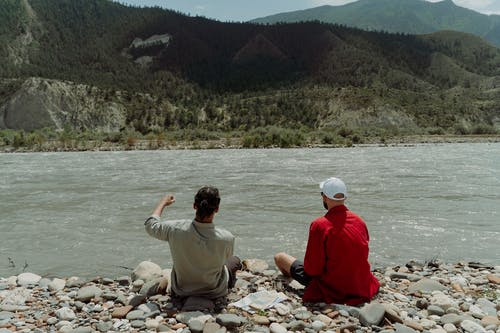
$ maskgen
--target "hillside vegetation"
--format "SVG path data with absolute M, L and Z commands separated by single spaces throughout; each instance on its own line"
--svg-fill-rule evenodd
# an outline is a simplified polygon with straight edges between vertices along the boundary
M 199 140 L 229 132 L 247 136 L 247 146 L 260 146 L 265 136 L 273 142 L 284 136 L 293 145 L 305 144 L 308 139 L 328 143 L 346 139 L 358 142 L 372 136 L 437 133 L 496 133 L 500 123 L 500 50 L 472 35 L 449 31 L 420 36 L 365 31 L 344 26 L 313 22 L 261 25 L 246 23 L 223 23 L 199 17 L 191 17 L 158 8 L 134 8 L 103 0 L 9 0 L 0 4 L 0 16 L 11 18 L 0 22 L 0 53 L 7 59 L 0 67 L 0 128 L 32 130 L 50 128 L 72 132 L 119 131 L 133 137 L 190 130 L 200 131 Z M 138 38 L 145 40 L 156 35 L 166 36 L 166 41 L 133 48 L 132 42 Z M 6 142 L 13 140 L 10 131 Z
M 486 15 L 455 5 L 452 0 L 445 0 L 435 3 L 422 0 L 359 0 L 348 4 L 339 6 L 331 6 L 327 5 L 309 9 L 276 14 L 252 20 L 252 22 L 265 24 L 302 22 L 307 21 L 319 21 L 327 23 L 338 24 L 374 31 L 384 31 L 396 33 L 423 34 L 446 30 L 450 30 L 474 34 L 487 40 L 496 46 L 500 46 L 500 15 Z

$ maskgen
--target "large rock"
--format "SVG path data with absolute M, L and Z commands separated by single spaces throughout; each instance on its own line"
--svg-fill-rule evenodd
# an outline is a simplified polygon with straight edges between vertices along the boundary
M 71 321 L 75 319 L 76 317 L 75 313 L 71 309 L 67 307 L 63 307 L 55 311 L 55 313 L 58 319 L 63 320 Z
M 413 284 L 408 288 L 409 293 L 421 292 L 428 293 L 435 291 L 441 291 L 446 289 L 446 287 L 441 284 L 437 281 L 430 279 L 424 278 Z
M 51 291 L 56 292 L 64 289 L 65 285 L 66 285 L 66 281 L 62 279 L 56 278 L 54 278 L 48 285 L 48 289 Z
M 80 289 L 79 290 L 75 298 L 76 300 L 84 302 L 88 302 L 93 298 L 98 297 L 102 294 L 102 290 L 96 286 L 87 286 Z
M 33 273 L 26 272 L 26 273 L 20 273 L 17 279 L 17 283 L 19 286 L 36 285 L 37 285 L 40 280 L 41 280 L 41 276 L 38 275 Z
M 473 321 L 469 320 L 464 320 L 460 325 L 462 329 L 466 332 L 471 333 L 486 333 L 486 330 L 479 324 Z
M 268 269 L 269 265 L 264 260 L 258 259 L 244 259 L 242 263 L 245 268 L 249 271 L 255 274 L 256 273 L 261 273 Z
M 359 319 L 362 324 L 369 327 L 374 325 L 378 326 L 384 318 L 385 311 L 385 307 L 381 304 L 377 303 L 371 303 L 366 305 L 360 310 L 359 315 Z
M 233 314 L 219 314 L 216 318 L 216 322 L 222 326 L 226 327 L 228 329 L 233 329 L 240 326 L 244 323 L 246 322 L 246 318 Z
M 146 282 L 162 277 L 163 273 L 161 267 L 153 262 L 147 261 L 143 261 L 136 267 L 132 273 L 131 277 L 133 281 L 142 280 Z

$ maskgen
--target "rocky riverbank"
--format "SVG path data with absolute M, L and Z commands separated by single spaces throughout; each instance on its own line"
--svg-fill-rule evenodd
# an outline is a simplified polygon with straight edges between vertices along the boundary
M 0 333 L 21 332 L 141 332 L 209 333 L 240 332 L 283 333 L 291 332 L 319 333 L 367 333 L 371 332 L 390 333 L 500 333 L 500 266 L 492 267 L 475 263 L 446 264 L 434 261 L 426 264 L 411 262 L 406 265 L 375 270 L 375 274 L 382 284 L 379 294 L 368 304 L 358 307 L 329 304 L 303 304 L 300 299 L 301 287 L 297 282 L 285 278 L 262 261 L 257 259 L 244 260 L 244 270 L 238 272 L 236 285 L 227 298 L 213 303 L 203 299 L 193 298 L 184 303 L 163 293 L 155 294 L 165 286 L 159 284 L 169 276 L 169 270 L 162 270 L 158 265 L 148 262 L 140 263 L 131 275 L 113 279 L 97 277 L 88 281 L 77 277 L 61 278 L 44 278 L 32 273 L 24 273 L 14 276 L 0 279 Z M 245 311 L 232 303 L 245 299 L 249 294 L 254 301 Z

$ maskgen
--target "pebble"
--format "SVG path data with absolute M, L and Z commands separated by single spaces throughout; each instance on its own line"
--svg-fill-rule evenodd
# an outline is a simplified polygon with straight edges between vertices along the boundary
M 61 320 L 65 320 L 70 321 L 74 320 L 76 317 L 74 311 L 69 308 L 65 307 L 64 307 L 55 311 L 56 316 Z
M 141 280 L 144 282 L 146 282 L 153 279 L 158 278 L 162 276 L 162 270 L 160 266 L 152 262 L 148 261 L 143 261 L 134 269 L 131 275 L 131 277 L 132 281 Z
M 144 311 L 140 310 L 132 310 L 134 311 L 130 311 L 126 316 L 126 319 L 131 320 L 136 320 L 143 317 L 144 315 Z
M 221 314 L 216 316 L 216 322 L 222 326 L 226 327 L 228 329 L 232 329 L 241 326 L 247 320 L 243 317 L 239 316 L 235 314 Z
M 37 285 L 40 280 L 41 280 L 41 276 L 38 275 L 33 273 L 25 272 L 27 273 L 22 273 L 18 275 L 17 279 L 17 283 L 19 286 L 36 285 Z
M 385 312 L 385 307 L 381 304 L 373 302 L 364 306 L 359 313 L 359 319 L 362 324 L 366 326 L 374 326 L 372 325 L 378 326 L 384 318 Z
M 463 320 L 460 325 L 462 329 L 466 332 L 471 333 L 486 333 L 486 331 L 481 325 L 476 323 L 476 322 L 469 320 Z
M 47 286 L 47 287 L 50 291 L 55 292 L 63 290 L 66 285 L 66 281 L 62 279 L 56 278 L 55 277 Z
M 92 299 L 101 295 L 102 291 L 99 287 L 91 285 L 93 286 L 90 286 L 82 287 L 78 292 L 75 299 L 79 301 L 85 302 L 89 302 Z
M 287 333 L 287 329 L 285 327 L 278 323 L 272 323 L 269 328 L 271 333 Z
M 456 326 L 450 323 L 448 323 L 443 326 L 444 330 L 448 333 L 456 333 L 457 331 L 457 330 Z

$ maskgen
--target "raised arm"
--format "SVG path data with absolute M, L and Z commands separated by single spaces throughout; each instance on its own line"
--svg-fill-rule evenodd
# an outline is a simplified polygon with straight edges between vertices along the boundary
M 163 197 L 162 198 L 154 210 L 152 214 L 153 216 L 157 216 L 160 217 L 165 207 L 170 205 L 174 203 L 175 202 L 175 198 L 173 195 L 169 194 L 168 194 Z
M 168 224 L 160 222 L 160 217 L 165 207 L 170 205 L 175 202 L 175 197 L 170 194 L 163 196 L 159 202 L 152 214 L 145 222 L 145 228 L 148 234 L 151 236 L 161 240 L 168 240 Z

